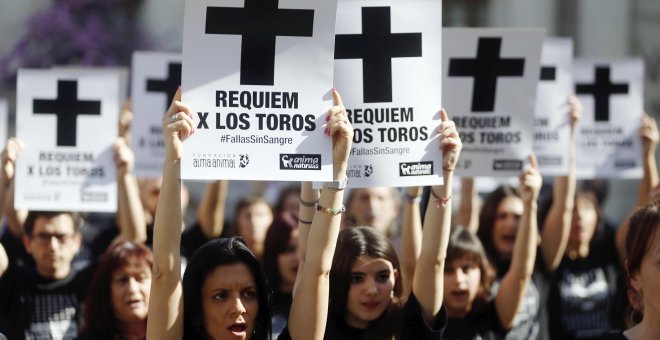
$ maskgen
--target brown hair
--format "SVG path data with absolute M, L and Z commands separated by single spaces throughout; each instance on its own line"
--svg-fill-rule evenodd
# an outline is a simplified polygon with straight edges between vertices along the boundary
M 52 218 L 61 215 L 66 215 L 70 216 L 73 222 L 74 233 L 78 233 L 82 225 L 82 219 L 80 214 L 74 212 L 64 211 L 30 211 L 28 214 L 24 223 L 24 234 L 31 237 L 33 232 L 36 221 L 39 217 Z
M 342 322 L 346 312 L 347 301 L 350 287 L 350 281 L 352 267 L 356 259 L 361 256 L 368 256 L 389 261 L 398 274 L 393 290 L 393 296 L 387 309 L 377 320 L 371 322 L 363 338 L 370 339 L 399 338 L 397 333 L 401 331 L 402 307 L 401 301 L 402 293 L 402 272 L 396 250 L 386 236 L 371 227 L 355 227 L 343 229 L 339 235 L 331 269 L 330 278 L 328 324 Z
M 481 272 L 481 278 L 479 290 L 473 304 L 472 310 L 480 310 L 485 307 L 492 293 L 492 286 L 495 279 L 495 271 L 487 257 L 483 246 L 479 239 L 472 233 L 461 227 L 457 227 L 451 233 L 448 245 L 445 269 L 449 267 L 454 260 L 466 260 L 479 268 Z
M 631 277 L 640 271 L 642 262 L 645 256 L 651 247 L 651 243 L 654 239 L 657 231 L 660 226 L 660 202 L 654 202 L 638 209 L 630 219 L 629 224 L 629 228 L 626 237 L 625 247 L 626 251 L 626 270 L 628 278 L 628 296 L 631 300 L 630 321 L 633 324 L 638 324 L 643 318 L 643 307 L 639 306 L 642 302 L 641 297 L 641 293 L 636 291 L 630 284 Z M 641 310 L 637 309 L 641 307 Z
M 497 210 L 502 201 L 509 197 L 521 198 L 519 191 L 515 188 L 511 186 L 500 186 L 486 197 L 484 201 L 483 206 L 479 215 L 479 225 L 477 234 L 484 251 L 490 261 L 495 264 L 499 262 L 500 257 L 493 243 L 493 231 L 497 215 Z
M 111 289 L 112 277 L 115 271 L 129 264 L 131 260 L 136 260 L 144 263 L 151 270 L 153 263 L 153 255 L 150 249 L 143 245 L 128 241 L 121 241 L 110 246 L 102 256 L 99 262 L 87 292 L 84 308 L 84 320 L 81 333 L 95 339 L 118 339 L 123 338 L 113 312 L 111 293 Z

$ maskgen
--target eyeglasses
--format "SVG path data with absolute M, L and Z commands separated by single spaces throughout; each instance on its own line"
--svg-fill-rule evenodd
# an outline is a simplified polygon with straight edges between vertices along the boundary
M 46 233 L 37 233 L 32 236 L 32 238 L 37 244 L 44 245 L 50 243 L 53 236 L 57 240 L 59 244 L 68 244 L 73 240 L 74 236 L 73 234 L 66 234 Z

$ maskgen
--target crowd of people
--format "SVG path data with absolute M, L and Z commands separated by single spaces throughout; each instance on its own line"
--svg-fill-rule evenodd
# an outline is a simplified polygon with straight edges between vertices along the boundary
M 119 198 L 117 214 L 109 216 L 59 211 L 22 211 L 14 208 L 15 166 L 25 145 L 17 138 L 8 140 L 1 156 L 0 205 L 4 222 L 0 242 L 0 333 L 9 339 L 499 339 L 660 339 L 660 229 L 660 188 L 655 153 L 660 138 L 655 120 L 645 115 L 639 131 L 643 146 L 643 175 L 635 208 L 616 228 L 608 226 L 601 211 L 602 201 L 595 189 L 577 182 L 575 165 L 576 127 L 583 111 L 576 97 L 568 97 L 570 121 L 569 175 L 553 178 L 551 194 L 541 195 L 543 179 L 533 153 L 516 186 L 502 186 L 480 198 L 472 178 L 461 178 L 460 197 L 452 198 L 455 172 L 462 145 L 457 128 L 443 109 L 437 131 L 444 184 L 430 187 L 345 189 L 353 130 L 338 92 L 333 90 L 334 104 L 327 113 L 325 133 L 332 141 L 333 180 L 317 191 L 308 181 L 283 189 L 276 205 L 257 194 L 239 199 L 231 222 L 227 217 L 228 181 L 207 182 L 193 225 L 185 225 L 183 216 L 188 204 L 188 193 L 180 178 L 180 161 L 186 139 L 195 133 L 190 107 L 182 102 L 178 91 L 163 119 L 163 139 L 166 150 L 162 178 L 138 179 L 132 172 L 134 160 L 125 127 L 114 146 Z

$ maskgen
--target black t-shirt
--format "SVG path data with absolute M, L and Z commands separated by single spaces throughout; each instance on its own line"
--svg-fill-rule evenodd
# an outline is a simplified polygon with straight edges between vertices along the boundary
M 624 311 L 623 292 L 625 288 L 614 241 L 614 235 L 610 234 L 594 241 L 590 246 L 590 252 L 588 258 L 570 259 L 567 255 L 563 258 L 558 269 L 550 276 L 548 308 L 550 334 L 553 339 L 584 339 L 600 337 L 611 331 L 621 329 L 623 320 Z
M 1 237 L 0 238 L 0 242 L 5 249 L 9 262 L 9 266 L 15 266 L 21 268 L 34 268 L 35 265 L 34 260 L 30 254 L 26 251 L 21 238 L 13 235 L 5 224 L 0 230 Z
M 273 340 L 277 338 L 287 324 L 290 311 L 292 303 L 292 293 L 284 293 L 278 290 L 274 290 L 273 297 L 274 311 L 271 320 L 272 332 Z
M 59 280 L 54 280 L 41 277 L 34 269 L 11 268 L 0 279 L 0 318 L 7 321 L 8 329 L 4 330 L 9 339 L 27 339 L 76 338 L 79 326 L 79 307 L 82 302 L 94 270 L 91 266 L 83 270 L 71 272 L 66 278 Z
M 443 339 L 443 333 L 447 325 L 447 315 L 444 306 L 439 312 L 433 325 L 429 325 L 423 318 L 421 307 L 415 296 L 412 293 L 403 307 L 402 316 L 403 317 L 401 339 L 404 340 L 438 340 Z M 335 322 L 328 322 L 323 339 L 330 340 L 350 340 L 361 339 L 365 333 L 365 330 L 354 328 L 347 325 L 341 320 L 335 320 Z M 291 340 L 287 325 L 278 338 L 278 340 Z
M 460 319 L 456 318 L 449 318 L 443 338 L 448 340 L 461 339 L 501 339 L 508 333 L 503 328 L 498 317 L 494 301 L 491 301 L 479 310 L 473 310 L 465 317 Z

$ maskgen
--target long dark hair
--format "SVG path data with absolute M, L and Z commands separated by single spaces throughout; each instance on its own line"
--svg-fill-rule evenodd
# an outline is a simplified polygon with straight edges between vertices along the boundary
M 472 310 L 482 310 L 487 304 L 492 292 L 492 285 L 495 279 L 495 272 L 487 257 L 483 246 L 479 239 L 473 234 L 460 226 L 451 231 L 447 252 L 447 256 L 445 262 L 448 267 L 452 262 L 458 260 L 467 260 L 479 268 L 481 272 L 481 276 L 480 287 L 476 297 L 473 303 Z
M 506 185 L 505 186 L 501 186 L 492 192 L 485 198 L 483 206 L 479 215 L 479 225 L 477 235 L 489 260 L 494 264 L 498 264 L 501 262 L 498 252 L 493 243 L 493 231 L 497 215 L 497 209 L 503 200 L 509 197 L 521 197 L 519 192 L 516 188 Z
M 379 339 L 396 337 L 401 330 L 401 318 L 402 272 L 396 250 L 386 236 L 370 227 L 353 227 L 342 230 L 339 235 L 331 269 L 330 278 L 328 324 L 342 322 L 345 315 L 350 284 L 350 280 L 352 267 L 357 258 L 361 256 L 366 256 L 383 259 L 391 262 L 394 270 L 398 271 L 398 276 L 393 289 L 393 296 L 387 309 L 382 316 L 370 324 L 363 338 L 368 339 Z
M 132 260 L 142 262 L 151 270 L 153 263 L 153 255 L 150 249 L 143 245 L 128 241 L 121 241 L 110 246 L 102 256 L 99 262 L 87 292 L 84 308 L 84 320 L 80 334 L 95 339 L 119 339 L 123 338 L 113 311 L 111 289 L 112 278 L 115 271 L 129 264 Z
M 216 268 L 220 266 L 241 263 L 246 265 L 250 271 L 255 281 L 258 298 L 258 311 L 255 323 L 253 339 L 257 340 L 270 339 L 271 333 L 271 319 L 270 288 L 258 260 L 247 247 L 242 239 L 237 237 L 210 240 L 200 247 L 193 255 L 189 261 L 183 277 L 184 339 L 204 339 L 208 337 L 205 329 L 201 295 L 202 287 L 208 275 Z
M 278 263 L 278 256 L 287 250 L 293 231 L 297 229 L 297 225 L 291 223 L 297 222 L 297 218 L 290 216 L 291 221 L 288 221 L 282 212 L 274 221 L 269 228 L 266 237 L 264 245 L 263 268 L 269 283 L 274 290 L 279 290 L 281 279 Z
M 628 297 L 636 300 L 639 309 L 639 304 L 643 303 L 640 292 L 636 291 L 630 284 L 631 277 L 640 271 L 642 262 L 645 256 L 649 250 L 660 226 L 660 202 L 653 202 L 637 210 L 635 214 L 630 219 L 628 232 L 626 236 L 626 270 L 628 278 Z M 643 318 L 643 306 L 640 310 L 635 307 L 632 301 L 629 317 L 631 326 L 641 322 Z

